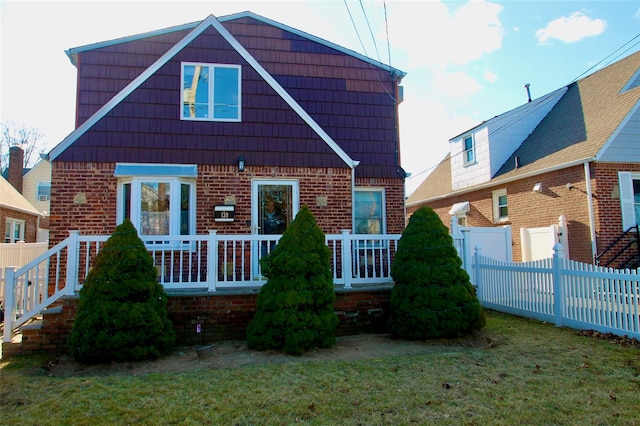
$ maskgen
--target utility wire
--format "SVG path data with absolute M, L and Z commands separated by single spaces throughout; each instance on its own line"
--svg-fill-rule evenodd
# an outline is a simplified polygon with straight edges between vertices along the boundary
M 378 49 L 375 37 L 374 35 L 369 21 L 365 10 L 363 4 L 362 0 L 358 0 L 361 7 L 362 12 L 368 27 L 374 46 L 377 55 L 378 61 L 382 63 L 380 55 Z

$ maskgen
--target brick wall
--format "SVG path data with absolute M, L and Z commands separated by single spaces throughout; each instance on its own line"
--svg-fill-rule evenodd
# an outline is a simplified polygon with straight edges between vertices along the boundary
M 205 295 L 183 296 L 170 296 L 168 304 L 169 317 L 177 334 L 176 345 L 195 345 L 226 340 L 245 340 L 246 327 L 255 315 L 258 292 L 246 294 L 216 294 L 210 297 Z M 336 290 L 336 300 L 333 307 L 340 320 L 335 335 L 340 336 L 364 333 L 385 333 L 389 312 L 390 288 L 378 289 Z M 61 301 L 52 313 L 44 315 L 42 328 L 30 328 L 23 331 L 22 343 L 19 348 L 6 345 L 4 353 L 10 355 L 42 352 L 55 353 L 68 353 L 67 341 L 73 325 L 78 302 L 78 298 L 68 298 Z M 198 323 L 202 325 L 202 336 L 196 332 Z
M 449 211 L 454 203 L 466 201 L 470 201 L 471 209 L 467 216 L 467 226 L 486 227 L 509 225 L 512 227 L 513 256 L 514 261 L 521 261 L 522 257 L 521 247 L 520 228 L 524 227 L 529 228 L 550 226 L 558 223 L 560 215 L 564 215 L 568 222 L 568 232 L 570 257 L 575 260 L 588 263 L 592 263 L 591 245 L 589 229 L 589 213 L 584 170 L 583 165 L 574 167 L 492 187 L 428 203 L 436 212 L 446 226 L 450 227 L 450 218 Z M 506 189 L 507 193 L 509 221 L 496 223 L 493 218 L 492 191 Z M 533 192 L 533 186 L 540 181 L 542 185 L 542 192 Z M 408 216 L 420 207 L 413 206 L 407 209 Z M 570 182 L 574 189 L 566 188 Z
M 25 221 L 24 242 L 31 243 L 37 242 L 38 218 L 35 216 L 20 212 L 3 208 L 0 208 L 0 229 L 3 233 L 1 242 L 5 243 L 4 236 L 5 226 L 8 218 L 12 219 L 23 220 Z
M 214 229 L 221 233 L 235 234 L 250 233 L 251 229 L 246 222 L 251 220 L 251 181 L 257 179 L 294 179 L 299 182 L 300 206 L 307 205 L 315 216 L 318 224 L 325 233 L 338 233 L 344 229 L 351 229 L 351 170 L 344 168 L 292 168 L 248 166 L 244 173 L 239 173 L 236 166 L 219 166 L 199 165 L 196 185 L 197 213 L 197 233 L 202 234 Z M 116 205 L 117 179 L 113 176 L 115 163 L 76 163 L 55 161 L 52 165 L 52 186 L 50 224 L 50 244 L 54 245 L 66 238 L 69 230 L 79 230 L 86 235 L 110 235 L 116 226 Z M 387 233 L 400 233 L 404 227 L 404 183 L 399 179 L 356 179 L 356 186 L 385 187 L 386 203 Z M 223 204 L 227 196 L 234 196 L 236 204 L 235 221 L 230 223 L 214 222 L 213 209 L 216 204 Z M 326 206 L 318 201 L 326 198 Z

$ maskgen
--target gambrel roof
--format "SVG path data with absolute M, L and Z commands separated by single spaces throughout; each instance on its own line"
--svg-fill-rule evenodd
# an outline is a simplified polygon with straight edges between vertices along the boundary
M 471 186 L 459 191 L 452 191 L 451 166 L 449 153 L 407 200 L 409 206 L 504 183 L 594 161 L 627 162 L 640 162 L 640 132 L 631 130 L 627 124 L 640 121 L 640 87 L 628 83 L 637 78 L 640 67 L 640 52 L 636 52 L 619 61 L 567 86 L 566 92 L 532 132 L 518 147 L 487 183 Z
M 49 153 L 49 160 L 78 161 L 135 161 L 193 163 L 204 161 L 228 163 L 237 152 L 249 152 L 248 164 L 279 165 L 278 151 L 296 156 L 300 165 L 342 167 L 354 167 L 362 162 L 358 170 L 369 176 L 387 177 L 397 173 L 396 99 L 389 93 L 406 73 L 319 38 L 249 12 L 245 12 L 218 19 L 212 15 L 200 22 L 71 49 L 66 53 L 78 68 L 79 76 L 101 87 L 79 87 L 77 128 Z M 178 91 L 168 88 L 167 75 L 175 70 L 174 62 L 194 59 L 206 47 L 219 48 L 225 63 L 238 63 L 251 69 L 246 87 L 256 102 L 246 107 L 247 123 L 265 122 L 264 127 L 255 126 L 250 130 L 217 123 L 215 130 L 189 127 L 192 123 L 176 123 L 175 102 L 167 99 Z M 96 82 L 99 71 L 97 54 L 106 52 L 129 57 L 131 65 L 120 78 Z M 207 136 L 224 136 L 235 146 L 206 153 L 198 152 Z M 303 62 L 295 67 L 323 68 L 324 75 L 303 75 L 292 73 L 290 62 L 294 54 Z M 131 134 L 141 132 L 144 142 L 132 141 L 129 154 L 106 149 L 114 144 L 128 144 Z M 150 100 L 162 105 L 163 111 L 140 111 L 141 104 Z M 278 141 L 277 148 L 262 149 L 250 138 Z M 325 75 L 338 65 L 349 72 L 349 77 Z M 102 156 L 81 149 L 95 144 L 106 147 Z M 165 151 L 153 153 L 142 151 L 161 140 Z M 295 127 L 279 128 L 274 125 L 275 112 L 281 113 L 278 118 Z M 107 140 L 106 130 L 123 132 L 118 141 Z M 165 115 L 165 122 L 159 124 L 170 103 L 173 110 Z M 382 72 L 387 74 L 384 83 L 377 74 Z

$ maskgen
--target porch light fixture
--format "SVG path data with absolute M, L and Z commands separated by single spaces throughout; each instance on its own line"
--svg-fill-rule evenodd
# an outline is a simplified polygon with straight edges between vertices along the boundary
M 245 160 L 244 156 L 240 155 L 237 160 L 238 162 L 238 171 L 240 172 L 244 172 L 245 168 Z
M 542 186 L 541 182 L 539 182 L 534 185 L 533 190 L 535 192 L 541 192 L 542 190 Z

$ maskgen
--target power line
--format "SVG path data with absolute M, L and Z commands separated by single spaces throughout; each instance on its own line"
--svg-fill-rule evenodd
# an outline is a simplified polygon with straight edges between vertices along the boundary
M 381 59 L 378 49 L 376 41 L 369 21 L 365 10 L 363 4 L 362 0 L 358 0 L 367 25 L 376 51 L 377 57 L 379 62 L 382 62 Z

